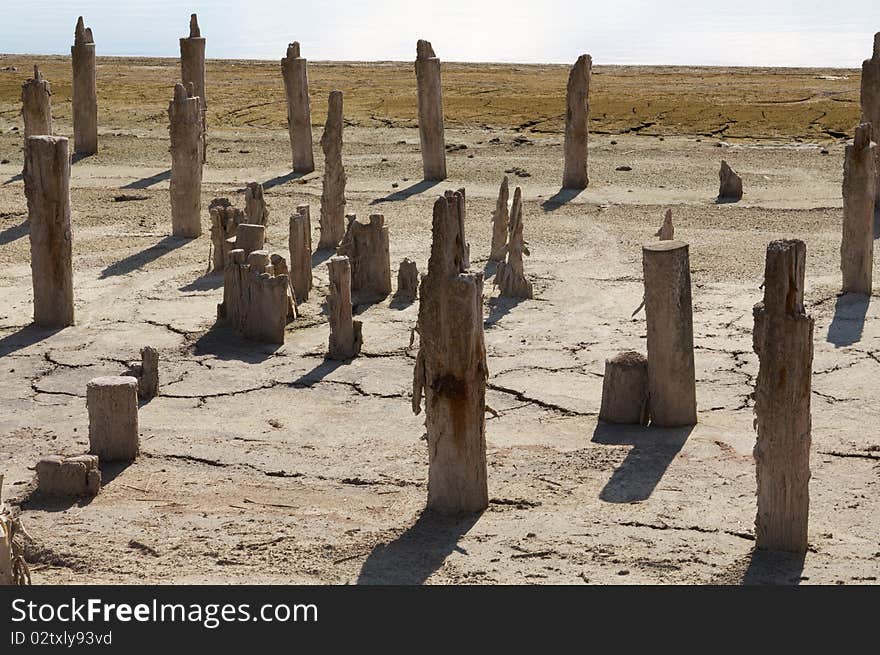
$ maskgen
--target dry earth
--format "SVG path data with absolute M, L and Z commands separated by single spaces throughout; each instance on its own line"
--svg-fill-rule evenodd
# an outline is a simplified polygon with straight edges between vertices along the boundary
M 31 329 L 31 286 L 17 97 L 31 59 L 5 55 L 0 83 L 0 458 L 6 477 L 3 498 L 21 510 L 35 583 L 710 583 L 773 582 L 844 583 L 875 581 L 880 571 L 880 415 L 874 383 L 880 368 L 878 304 L 838 295 L 843 141 L 857 119 L 858 74 L 847 71 L 599 67 L 594 79 L 590 190 L 574 196 L 559 194 L 564 67 L 453 65 L 444 67 L 448 143 L 468 146 L 449 153 L 450 180 L 436 185 L 421 182 L 412 70 L 409 64 L 319 64 L 311 69 L 316 144 L 330 87 L 346 90 L 347 211 L 386 214 L 394 265 L 408 255 L 423 269 L 428 255 L 432 200 L 445 188 L 468 188 L 468 233 L 474 266 L 486 266 L 491 211 L 504 170 L 523 188 L 525 233 L 533 255 L 525 263 L 537 297 L 517 304 L 500 301 L 486 267 L 486 338 L 490 369 L 487 430 L 491 507 L 480 516 L 442 518 L 424 514 L 427 466 L 422 420 L 409 410 L 417 304 L 402 306 L 391 300 L 356 308 L 364 327 L 364 353 L 348 364 L 326 362 L 326 252 L 314 256 L 317 290 L 277 350 L 245 341 L 214 321 L 222 278 L 205 274 L 210 240 L 170 238 L 166 108 L 176 71 L 174 60 L 100 60 L 101 141 L 99 154 L 72 164 L 76 326 L 56 332 Z M 758 364 L 751 348 L 751 308 L 759 299 L 766 243 L 789 235 L 807 241 L 807 302 L 815 320 L 810 548 L 805 558 L 753 557 L 755 500 L 751 395 Z M 644 313 L 631 317 L 642 296 L 640 243 L 653 237 L 666 207 L 673 207 L 677 236 L 691 243 L 699 423 L 692 431 L 618 427 L 597 423 L 604 358 L 620 349 L 644 350 Z M 298 203 L 309 202 L 317 218 L 321 174 L 291 175 L 278 64 L 263 62 L 209 62 L 209 148 L 202 203 L 224 194 L 240 205 L 245 180 L 263 181 L 270 206 L 269 245 L 285 253 L 288 217 Z M 90 502 L 57 504 L 33 493 L 33 465 L 42 455 L 82 453 L 88 448 L 85 385 L 91 377 L 122 372 L 146 343 L 161 351 L 161 395 L 140 408 L 142 455 L 128 467 L 104 467 L 104 490 Z M 52 86 L 57 132 L 70 135 L 69 60 L 40 58 Z M 721 157 L 744 175 L 745 197 L 737 204 L 714 204 Z

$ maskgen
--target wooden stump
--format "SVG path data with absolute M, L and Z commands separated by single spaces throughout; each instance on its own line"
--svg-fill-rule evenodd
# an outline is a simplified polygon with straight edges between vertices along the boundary
M 870 295 L 872 291 L 875 185 L 877 179 L 875 168 L 879 147 L 872 140 L 872 126 L 864 123 L 857 127 L 853 144 L 846 145 L 843 181 L 843 222 L 841 250 L 842 293 L 857 293 Z
M 247 223 L 267 226 L 269 213 L 264 197 L 264 190 L 262 184 L 255 181 L 250 181 L 246 183 L 244 197 L 245 195 L 245 214 L 247 218 Z
M 96 455 L 103 461 L 130 461 L 135 459 L 139 451 L 137 390 L 138 386 L 137 379 L 129 376 L 107 376 L 92 379 L 87 385 L 87 406 L 89 418 L 89 429 L 90 453 Z
M 412 260 L 408 258 L 404 258 L 400 263 L 398 271 L 398 277 L 397 290 L 394 296 L 403 301 L 411 301 L 415 300 L 418 294 L 419 278 L 419 274 L 416 263 Z
M 762 549 L 802 552 L 806 551 L 809 507 L 811 420 L 810 408 L 813 347 L 813 319 L 805 313 L 803 303 L 806 248 L 801 240 L 772 241 L 767 248 L 764 284 L 764 299 L 754 307 L 753 347 L 760 361 L 755 393 L 755 423 L 757 438 L 754 450 L 756 465 L 757 490 L 756 545 Z
M 509 184 L 508 177 L 504 176 L 499 190 L 499 194 L 496 201 L 496 206 L 492 216 L 492 237 L 489 261 L 502 262 L 505 258 L 508 233 L 509 215 Z
M 43 78 L 39 68 L 35 65 L 33 78 L 27 80 L 22 86 L 22 114 L 24 125 L 24 133 L 25 139 L 30 136 L 41 135 L 52 135 L 51 90 L 49 82 Z
M 265 244 L 265 227 L 261 225 L 243 223 L 238 226 L 235 242 L 235 248 L 243 250 L 246 257 L 252 252 L 262 250 Z
M 361 321 L 352 320 L 353 312 L 351 297 L 351 270 L 348 257 L 342 256 L 333 256 L 328 262 L 330 289 L 328 300 L 330 330 L 328 358 L 336 360 L 344 360 L 351 359 L 359 354 L 362 343 L 362 326 Z
M 290 216 L 289 227 L 289 244 L 291 275 L 291 283 L 298 303 L 307 301 L 313 284 L 311 261 L 311 230 L 309 205 L 305 204 L 297 206 L 297 212 Z
M 385 223 L 384 215 L 374 214 L 369 217 L 369 223 L 364 224 L 357 221 L 356 215 L 349 215 L 346 233 L 337 249 L 337 253 L 348 257 L 351 265 L 352 293 L 362 300 L 387 297 L 391 292 L 391 283 L 389 238 L 388 229 Z
M 648 425 L 648 360 L 638 352 L 627 351 L 619 353 L 612 358 L 606 359 L 599 419 L 610 423 Z
M 531 254 L 525 245 L 523 234 L 521 188 L 517 186 L 514 193 L 514 197 L 510 212 L 509 229 L 506 250 L 506 260 L 498 265 L 495 283 L 499 286 L 502 297 L 529 299 L 533 297 L 532 283 L 524 276 L 523 255 Z
M 451 209 L 446 198 L 440 197 L 434 205 L 431 253 L 427 273 L 421 282 L 418 327 L 420 342 L 414 373 L 412 407 L 417 415 L 421 410 L 421 399 L 424 394 L 429 458 L 428 509 L 448 513 L 481 511 L 488 506 L 485 430 L 485 390 L 488 373 L 483 332 L 482 295 L 483 273 L 465 271 L 460 260 L 463 235 L 458 217 Z

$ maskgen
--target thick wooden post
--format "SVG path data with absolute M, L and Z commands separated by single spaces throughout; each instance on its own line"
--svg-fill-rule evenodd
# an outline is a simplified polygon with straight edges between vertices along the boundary
M 202 126 L 199 99 L 187 91 L 183 84 L 177 83 L 174 89 L 174 96 L 169 105 L 170 137 L 170 148 L 172 159 L 170 187 L 172 235 L 182 237 L 198 237 L 202 232 L 200 215 L 202 171 Z
M 854 142 L 846 146 L 843 181 L 843 224 L 841 248 L 842 293 L 857 293 L 870 295 L 872 291 L 875 185 L 877 180 L 875 168 L 879 146 L 871 141 L 872 125 L 863 123 L 856 128 Z
M 281 61 L 282 74 L 286 93 L 289 137 L 291 145 L 293 172 L 308 173 L 314 171 L 313 144 L 311 126 L 309 88 L 306 59 L 300 56 L 300 44 L 295 42 L 288 45 L 287 54 Z
M 320 227 L 320 236 L 318 249 L 335 248 L 344 236 L 345 230 L 345 190 L 346 178 L 342 160 L 343 130 L 343 93 L 337 90 L 330 93 L 328 104 L 328 115 L 321 141 L 325 161 L 319 223 Z
M 580 56 L 572 68 L 568 80 L 566 98 L 566 119 L 564 141 L 564 161 L 563 188 L 574 189 L 585 189 L 588 185 L 588 143 L 589 121 L 589 95 L 592 61 L 590 56 L 585 54 Z
M 77 21 L 74 44 L 71 49 L 73 76 L 72 93 L 74 144 L 74 152 L 80 155 L 89 155 L 97 153 L 98 143 L 96 71 L 95 45 L 91 28 L 85 28 L 82 16 Z
M 755 393 L 755 423 L 757 438 L 754 450 L 756 465 L 757 490 L 756 546 L 763 549 L 802 552 L 806 551 L 809 507 L 811 416 L 810 412 L 813 347 L 813 319 L 805 313 L 803 302 L 806 247 L 801 240 L 772 241 L 767 247 L 764 284 L 764 299 L 754 307 L 753 347 L 760 361 Z
M 360 351 L 362 341 L 361 330 L 362 326 L 360 321 L 353 320 L 353 310 L 351 298 L 351 269 L 348 257 L 344 256 L 333 256 L 328 262 L 330 289 L 328 300 L 330 331 L 328 358 L 336 360 L 346 360 L 355 357 Z
M 191 14 L 190 21 L 190 32 L 189 37 L 180 37 L 181 69 L 181 79 L 186 89 L 192 84 L 192 95 L 199 99 L 201 132 L 200 139 L 202 144 L 201 153 L 202 163 L 206 162 L 206 124 L 206 79 L 205 56 L 206 39 L 201 35 L 196 14 Z
M 415 63 L 417 86 L 418 117 L 421 149 L 423 164 L 423 175 L 425 180 L 442 180 L 447 177 L 440 66 L 440 59 L 435 55 L 430 42 L 420 39 L 417 43 L 417 57 Z

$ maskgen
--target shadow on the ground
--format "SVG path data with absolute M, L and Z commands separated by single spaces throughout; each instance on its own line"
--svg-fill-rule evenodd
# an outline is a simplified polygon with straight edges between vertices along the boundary
M 7 228 L 0 232 L 0 245 L 5 245 L 14 241 L 28 234 L 29 234 L 29 222 L 26 218 L 18 225 Z
M 392 298 L 389 304 L 389 309 L 402 310 L 414 304 L 416 298 L 411 296 L 401 296 L 395 293 Z
M 63 512 L 74 506 L 85 507 L 92 502 L 95 496 L 62 496 L 46 495 L 37 488 L 33 488 L 31 492 L 21 500 L 20 507 L 29 511 Z M 102 462 L 99 465 L 101 473 L 101 489 L 105 488 L 127 468 L 134 462 L 128 461 Z
M 484 328 L 491 328 L 516 307 L 527 299 L 521 298 L 511 298 L 500 296 L 489 299 L 488 304 L 489 308 L 489 316 L 484 320 Z
M 405 200 L 415 195 L 417 195 L 441 183 L 437 180 L 423 180 L 408 186 L 407 188 L 398 190 L 384 197 L 375 199 L 370 202 L 370 206 L 387 202 L 392 202 Z
M 323 248 L 315 251 L 311 256 L 311 266 L 314 268 L 334 256 L 336 252 L 336 248 Z
M 6 185 L 10 184 L 14 182 L 23 180 L 23 175 L 22 173 L 18 173 L 7 179 L 3 184 Z
M 50 337 L 64 328 L 42 328 L 32 324 L 23 327 L 12 333 L 0 339 L 0 357 L 4 356 L 16 351 L 30 346 Z
M 717 196 L 714 203 L 718 205 L 723 204 L 731 204 L 739 202 L 741 199 L 737 198 L 725 197 Z
M 847 293 L 837 297 L 834 316 L 828 330 L 826 341 L 839 348 L 861 341 L 866 316 L 870 301 L 870 296 L 859 294 Z
M 551 212 L 560 208 L 575 198 L 585 190 L 581 189 L 575 189 L 561 188 L 559 191 L 549 198 L 548 198 L 541 203 L 541 208 L 546 212 Z
M 492 260 L 488 260 L 484 266 L 483 270 L 484 276 L 484 280 L 491 278 L 497 271 L 498 266 L 498 262 Z
M 284 345 L 280 344 L 269 344 L 257 342 L 246 339 L 237 333 L 229 323 L 225 320 L 218 319 L 193 345 L 193 354 L 197 356 L 206 355 L 212 355 L 222 360 L 235 360 L 247 363 L 260 363 L 273 356 Z
M 134 181 L 121 187 L 123 189 L 145 189 L 160 182 L 170 179 L 171 174 L 171 170 L 169 169 L 159 173 Z
M 599 495 L 601 500 L 613 503 L 630 503 L 645 500 L 651 495 L 667 469 L 687 440 L 695 426 L 671 428 L 646 427 L 635 425 L 620 425 L 599 421 L 594 431 L 592 443 L 611 445 L 628 445 L 632 447 L 625 459 L 612 475 Z
M 222 271 L 212 271 L 211 273 L 207 273 L 192 281 L 180 287 L 178 291 L 185 292 L 215 290 L 223 286 L 224 278 Z
M 466 534 L 480 518 L 481 513 L 447 516 L 424 510 L 415 523 L 390 543 L 377 545 L 363 563 L 357 582 L 358 584 L 407 585 L 421 585 L 442 566 L 447 556 L 455 550 L 468 554 L 457 545 L 462 536 Z
M 763 550 L 756 548 L 752 551 L 748 567 L 742 577 L 741 585 L 799 585 L 804 568 L 805 554 L 793 553 Z
M 303 374 L 291 384 L 295 387 L 309 387 L 319 382 L 331 373 L 341 366 L 349 364 L 352 360 L 336 360 L 325 358 L 316 366 L 311 370 Z
M 299 179 L 311 173 L 290 172 L 285 174 L 274 177 L 266 181 L 262 185 L 264 190 L 268 190 L 277 186 L 279 186 L 291 181 Z
M 117 262 L 106 267 L 100 274 L 101 280 L 113 276 L 124 275 L 136 270 L 157 259 L 164 254 L 187 244 L 191 239 L 182 237 L 166 236 L 157 243 L 139 252 L 128 256 Z

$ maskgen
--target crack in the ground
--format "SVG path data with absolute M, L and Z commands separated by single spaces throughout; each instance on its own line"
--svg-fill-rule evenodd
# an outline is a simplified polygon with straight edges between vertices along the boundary
M 491 390 L 511 395 L 521 402 L 527 402 L 561 414 L 567 416 L 596 416 L 598 412 L 581 412 L 552 403 L 528 396 L 523 392 L 491 383 L 487 383 L 486 387 Z
M 754 541 L 755 537 L 753 533 L 747 532 L 733 531 L 714 528 L 707 528 L 699 526 L 676 526 L 661 522 L 655 524 L 636 521 L 625 521 L 617 524 L 626 527 L 639 527 L 657 530 L 692 531 L 711 534 L 725 534 L 747 540 Z

